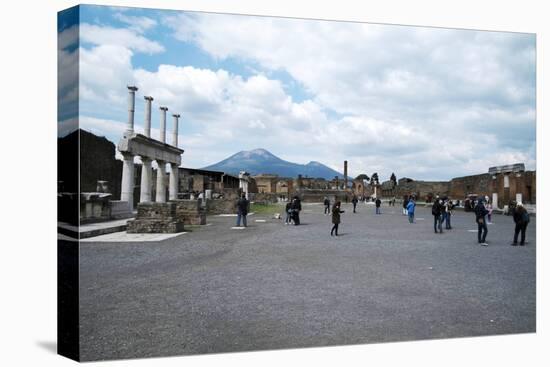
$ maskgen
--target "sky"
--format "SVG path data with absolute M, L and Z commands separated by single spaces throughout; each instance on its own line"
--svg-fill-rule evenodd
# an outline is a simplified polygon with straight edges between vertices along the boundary
M 136 97 L 135 131 L 143 132 L 144 96 L 153 96 L 152 137 L 158 137 L 159 106 L 168 106 L 169 114 L 180 113 L 179 147 L 183 149 L 182 166 L 200 168 L 217 162 L 239 151 L 264 148 L 283 159 L 304 164 L 316 160 L 342 173 L 344 160 L 348 160 L 350 176 L 379 172 L 380 181 L 388 180 L 393 171 L 397 176 L 425 180 L 446 180 L 456 177 L 487 172 L 490 166 L 525 162 L 527 170 L 536 168 L 536 93 L 535 78 L 536 42 L 534 34 L 467 30 L 190 12 L 86 5 L 77 10 L 60 13 L 58 29 L 59 77 L 58 89 L 59 135 L 64 135 L 80 123 L 80 127 L 117 143 L 125 129 L 127 118 L 127 84 L 139 87 Z M 170 117 L 167 126 L 169 137 L 172 126 Z

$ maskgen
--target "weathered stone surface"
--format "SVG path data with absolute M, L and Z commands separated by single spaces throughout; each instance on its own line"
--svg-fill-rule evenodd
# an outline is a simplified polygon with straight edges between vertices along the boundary
M 232 214 L 236 213 L 236 207 L 237 199 L 216 199 L 214 200 L 208 200 L 206 203 L 206 210 L 207 214 L 211 215 L 222 214 Z
M 165 203 L 147 202 L 147 203 L 138 203 L 138 211 L 136 219 L 128 222 L 127 233 L 176 233 L 184 230 L 184 223 L 176 214 L 176 203 L 172 202 Z
M 175 200 L 174 202 L 176 206 L 176 217 L 186 225 L 206 225 L 206 210 L 202 207 L 200 198 L 199 200 Z

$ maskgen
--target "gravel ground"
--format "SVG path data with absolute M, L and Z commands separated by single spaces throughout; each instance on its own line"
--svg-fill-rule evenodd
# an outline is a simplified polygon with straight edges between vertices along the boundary
M 489 225 L 488 248 L 477 245 L 477 233 L 468 232 L 477 228 L 472 213 L 456 212 L 453 218 L 453 229 L 440 234 L 433 234 L 433 219 L 428 208 L 418 208 L 416 224 L 409 224 L 400 207 L 382 207 L 383 215 L 374 215 L 374 206 L 359 204 L 357 214 L 351 213 L 351 205 L 344 205 L 339 237 L 330 237 L 330 217 L 323 215 L 322 205 L 304 204 L 301 226 L 286 226 L 279 220 L 254 215 L 249 217 L 249 227 L 243 230 L 231 230 L 235 217 L 208 217 L 209 227 L 194 228 L 193 232 L 160 242 L 122 243 L 80 243 L 80 318 L 81 356 L 83 360 L 112 359 L 367 343 L 534 332 L 536 325 L 535 236 L 536 218 L 532 219 L 527 232 L 528 246 L 512 248 L 513 224 L 510 216 L 494 216 L 494 225 Z M 265 224 L 254 219 L 266 219 Z

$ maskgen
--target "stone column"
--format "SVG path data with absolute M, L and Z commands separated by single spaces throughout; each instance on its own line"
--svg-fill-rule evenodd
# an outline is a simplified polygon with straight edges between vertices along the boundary
M 153 97 L 149 96 L 144 96 L 145 102 L 145 112 L 144 131 L 144 135 L 148 137 L 151 137 L 151 106 L 153 99 Z
M 177 164 L 175 163 L 170 163 L 169 166 L 170 171 L 169 174 L 169 200 L 177 200 L 178 198 L 179 184 L 179 169 Z
M 173 114 L 173 124 L 172 141 L 172 145 L 176 147 L 178 146 L 178 126 L 180 114 Z
M 134 131 L 134 124 L 135 102 L 135 92 L 139 89 L 135 86 L 127 86 L 129 92 L 128 99 L 128 119 L 126 131 L 125 133 L 129 135 L 133 133 Z
M 347 190 L 348 186 L 348 162 L 346 159 L 344 162 L 344 190 Z
M 166 113 L 168 109 L 167 107 L 161 106 L 160 108 L 161 112 L 160 125 L 160 139 L 159 139 L 162 143 L 166 143 Z
M 166 202 L 165 174 L 166 163 L 165 161 L 157 160 L 158 168 L 157 172 L 156 189 L 156 202 L 162 203 Z
M 130 210 L 133 210 L 133 202 L 134 180 L 134 155 L 127 153 L 123 153 L 123 168 L 122 173 L 121 196 L 121 201 L 128 201 Z
M 150 158 L 142 156 L 141 158 L 142 162 L 142 167 L 140 189 L 140 202 L 151 202 L 152 174 L 152 161 Z

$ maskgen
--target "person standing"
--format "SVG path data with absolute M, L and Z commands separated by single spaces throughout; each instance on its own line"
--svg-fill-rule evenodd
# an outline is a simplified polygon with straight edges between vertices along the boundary
M 438 199 L 437 198 L 432 206 L 432 214 L 434 217 L 434 232 L 437 233 L 439 228 L 439 233 L 442 233 L 442 216 L 443 206 L 440 200 Z
M 514 239 L 511 245 L 513 246 L 517 246 L 518 236 L 521 231 L 521 239 L 520 246 L 524 246 L 525 244 L 526 229 L 529 222 L 530 221 L 529 214 L 521 202 L 518 202 L 515 211 L 514 209 L 513 219 L 515 223 Z
M 451 200 L 447 200 L 445 203 L 445 228 L 448 229 L 452 229 L 451 224 L 451 219 L 453 207 L 453 204 Z
M 240 227 L 241 219 L 242 217 L 243 226 L 247 228 L 247 216 L 249 208 L 249 202 L 246 198 L 246 195 L 243 193 L 240 199 L 238 200 L 237 205 L 237 222 L 236 227 Z
M 410 199 L 409 199 L 408 195 L 406 195 L 403 200 L 403 215 L 407 215 L 407 207 Z
M 479 199 L 476 206 L 475 205 L 474 210 L 477 226 L 478 224 L 478 243 L 483 246 L 488 246 L 487 241 L 486 243 L 486 238 L 488 231 L 487 225 L 485 217 L 488 213 L 488 212 L 483 203 L 483 199 Z
M 488 218 L 488 223 L 491 224 L 492 222 L 492 216 L 493 208 L 491 203 L 489 202 L 487 202 L 486 208 L 488 211 L 487 220 Z
M 375 205 L 375 214 L 381 214 L 381 208 L 380 210 L 381 204 L 381 200 L 378 198 L 376 198 Z
M 293 215 L 294 225 L 299 225 L 300 223 L 300 219 L 299 214 L 302 209 L 301 204 L 301 202 L 298 196 L 294 196 L 291 207 Z
M 414 223 L 415 205 L 416 207 L 415 201 L 411 199 L 411 200 L 408 201 L 407 208 L 406 208 L 408 215 L 409 223 Z
M 341 203 L 340 201 L 336 201 L 333 206 L 332 211 L 332 220 L 333 226 L 331 230 L 331 236 L 335 235 L 338 236 L 338 228 L 341 221 L 340 218 L 340 214 L 345 212 L 344 211 L 339 209 L 341 209 Z
M 288 201 L 285 206 L 285 211 L 286 215 L 285 220 L 285 225 L 289 225 L 291 222 L 292 207 L 292 203 L 289 201 Z
M 330 214 L 330 200 L 325 195 L 324 202 L 324 215 L 326 215 Z
M 358 201 L 357 197 L 354 195 L 352 199 L 353 209 L 353 213 L 356 213 L 356 208 Z

